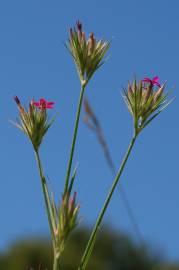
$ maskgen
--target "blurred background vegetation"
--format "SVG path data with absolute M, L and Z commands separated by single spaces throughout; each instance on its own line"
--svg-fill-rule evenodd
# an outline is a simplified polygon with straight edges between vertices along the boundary
M 148 247 L 136 244 L 125 234 L 115 232 L 115 231 L 104 226 L 99 233 L 95 249 L 88 268 L 90 270 L 179 270 L 179 264 L 170 265 L 165 259 L 151 251 Z M 6 253 L 0 253 L 0 270 L 52 270 L 52 254 L 49 240 L 44 238 L 37 239 L 33 237 L 18 241 L 11 246 Z M 63 257 L 62 266 L 62 270 L 76 270 L 89 235 L 90 231 L 86 228 L 81 228 L 74 233 L 69 240 Z

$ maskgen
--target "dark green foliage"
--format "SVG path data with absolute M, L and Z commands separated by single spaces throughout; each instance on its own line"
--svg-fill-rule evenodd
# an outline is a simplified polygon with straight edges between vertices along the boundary
M 1 255 L 0 260 L 0 270 L 31 270 L 31 268 L 34 270 L 38 269 L 39 270 L 51 269 L 52 261 L 52 255 L 50 246 L 48 241 L 39 239 L 37 240 L 33 239 L 29 239 L 18 242 L 12 246 L 9 250 L 7 254 L 3 255 Z M 41 265 L 44 267 L 39 268 L 40 266 Z
M 159 262 L 145 249 L 136 245 L 125 235 L 117 233 L 106 228 L 102 228 L 98 236 L 94 252 L 87 269 L 92 270 L 179 270 L 179 266 L 175 265 L 167 265 L 161 262 L 161 257 Z M 50 243 L 46 240 L 36 239 L 26 239 L 28 240 L 18 242 L 11 247 L 7 253 L 0 256 L 0 270 L 52 270 L 52 265 L 53 255 L 51 252 Z M 89 231 L 84 228 L 73 233 L 67 244 L 64 254 L 61 269 L 66 270 L 76 270 L 89 236 Z

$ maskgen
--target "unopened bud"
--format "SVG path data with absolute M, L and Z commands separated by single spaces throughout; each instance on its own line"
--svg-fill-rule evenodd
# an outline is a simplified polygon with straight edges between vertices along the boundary
M 18 97 L 16 96 L 15 95 L 14 99 L 17 105 L 20 106 L 21 104 L 21 103 Z
M 88 42 L 88 50 L 90 54 L 92 53 L 95 47 L 95 43 L 96 43 L 94 36 L 93 32 L 92 34 L 91 32 Z
M 81 39 L 84 44 L 86 40 L 85 32 L 82 32 L 82 36 Z
M 82 32 L 78 31 L 78 40 L 80 44 L 82 40 Z
M 144 95 L 144 103 L 146 103 L 150 96 L 152 92 L 152 84 L 149 84 L 148 88 L 144 91 L 146 91 Z
M 70 41 L 74 40 L 73 39 L 73 31 L 71 27 L 69 31 Z
M 131 94 L 133 94 L 133 90 L 130 83 L 128 83 L 128 92 L 129 96 Z
M 155 92 L 153 100 L 154 103 L 160 98 L 163 92 L 164 88 L 164 86 L 161 87 Z
M 82 23 L 78 20 L 76 24 L 77 26 L 78 31 L 81 32 L 82 32 Z
M 72 214 L 75 207 L 75 204 L 77 192 L 74 192 L 73 198 L 72 196 L 69 200 L 69 213 L 71 213 Z
M 25 112 L 23 106 L 22 106 L 20 101 L 18 97 L 16 96 L 15 95 L 14 99 L 18 107 L 21 114 L 23 114 Z
M 78 20 L 76 26 L 77 24 L 77 29 L 78 39 L 79 43 L 81 43 L 82 37 L 82 23 L 79 21 Z
M 34 101 L 32 99 L 31 102 L 29 104 L 29 109 L 30 115 L 32 115 L 34 108 Z

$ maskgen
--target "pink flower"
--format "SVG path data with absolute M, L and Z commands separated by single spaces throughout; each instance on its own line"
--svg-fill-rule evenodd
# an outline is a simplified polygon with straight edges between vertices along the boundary
M 157 76 L 151 79 L 147 77 L 145 77 L 142 81 L 142 82 L 146 82 L 151 84 L 152 86 L 157 85 L 158 87 L 162 87 L 161 86 L 158 81 L 159 79 L 159 77 Z
M 54 102 L 49 102 L 42 98 L 38 101 L 40 102 L 34 102 L 34 100 L 32 104 L 36 107 L 40 109 L 52 109 L 54 104 Z

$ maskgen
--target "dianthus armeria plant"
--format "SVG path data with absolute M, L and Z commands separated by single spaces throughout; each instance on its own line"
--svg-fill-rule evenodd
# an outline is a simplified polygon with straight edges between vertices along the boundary
M 57 205 L 48 187 L 45 174 L 42 165 L 39 150 L 45 135 L 57 117 L 49 118 L 48 111 L 54 108 L 54 102 L 48 101 L 42 98 L 38 101 L 30 100 L 27 109 L 23 106 L 17 95 L 14 99 L 17 105 L 19 112 L 19 117 L 15 125 L 25 134 L 32 144 L 37 162 L 45 204 L 51 235 L 54 255 L 53 270 L 57 270 L 62 269 L 61 262 L 66 243 L 71 233 L 79 223 L 79 214 L 80 206 L 77 200 L 77 193 L 74 188 L 76 173 L 76 169 L 72 172 L 73 158 L 74 154 L 80 116 L 84 93 L 87 85 L 89 81 L 97 70 L 105 61 L 105 57 L 110 45 L 109 41 L 97 40 L 92 32 L 87 39 L 83 28 L 82 23 L 78 21 L 75 27 L 69 30 L 69 38 L 66 46 L 73 58 L 80 79 L 81 89 L 78 102 L 71 147 L 64 185 L 64 189 Z M 118 170 L 114 180 L 99 214 L 90 236 L 77 270 L 82 270 L 86 269 L 93 250 L 98 232 L 105 213 L 115 190 L 135 142 L 138 136 L 143 129 L 166 108 L 171 101 L 168 101 L 168 95 L 165 91 L 166 84 L 159 84 L 159 77 L 149 78 L 147 77 L 139 81 L 135 80 L 128 83 L 127 87 L 123 89 L 123 98 L 132 116 L 134 129 L 132 138 L 126 153 Z
M 56 118 L 48 119 L 48 114 L 47 110 L 53 108 L 55 102 L 48 102 L 42 98 L 37 102 L 32 100 L 29 104 L 28 110 L 26 110 L 17 96 L 14 99 L 18 107 L 19 111 L 19 118 L 15 125 L 28 137 L 32 144 L 37 162 L 44 198 L 48 220 L 50 229 L 54 253 L 54 264 L 53 269 L 59 269 L 60 257 L 64 250 L 65 244 L 70 233 L 77 226 L 78 220 L 79 205 L 76 201 L 77 192 L 72 195 L 72 189 L 75 177 L 76 171 L 71 179 L 70 185 L 64 192 L 60 201 L 59 205 L 56 205 L 54 200 L 49 191 L 47 184 L 46 178 L 44 174 L 39 152 L 39 148 L 46 133 Z

